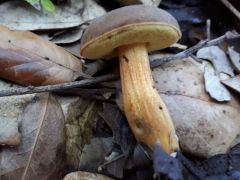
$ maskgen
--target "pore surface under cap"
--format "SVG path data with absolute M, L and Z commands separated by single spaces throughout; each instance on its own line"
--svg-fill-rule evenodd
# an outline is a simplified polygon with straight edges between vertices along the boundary
M 124 45 L 136 43 L 146 43 L 148 51 L 158 50 L 169 46 L 177 41 L 181 37 L 181 33 L 177 22 L 174 17 L 173 17 L 167 12 L 158 8 L 149 6 L 141 5 L 134 5 L 132 6 L 128 6 L 114 10 L 105 15 L 101 17 L 96 19 L 87 29 L 84 33 L 81 40 L 81 55 L 86 58 L 93 59 L 101 58 L 110 54 L 113 54 L 116 49 L 117 48 Z

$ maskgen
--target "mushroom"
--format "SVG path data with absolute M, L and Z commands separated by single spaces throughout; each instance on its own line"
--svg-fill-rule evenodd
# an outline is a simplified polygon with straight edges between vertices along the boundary
M 155 143 L 159 140 L 164 150 L 169 153 L 179 149 L 178 141 L 172 121 L 167 108 L 155 87 L 152 77 L 149 63 L 148 52 L 165 48 L 176 42 L 182 36 L 177 22 L 170 14 L 165 11 L 158 8 L 144 5 L 134 5 L 124 7 L 114 10 L 103 16 L 95 20 L 86 30 L 82 36 L 80 54 L 84 57 L 90 59 L 97 59 L 109 56 L 119 56 L 120 66 L 120 73 L 123 99 L 124 111 L 131 129 L 139 143 L 143 143 L 153 148 Z

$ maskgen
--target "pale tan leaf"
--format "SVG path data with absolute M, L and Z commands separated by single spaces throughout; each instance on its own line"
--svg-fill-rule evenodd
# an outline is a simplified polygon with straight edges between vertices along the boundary
M 153 75 L 156 87 L 164 100 L 169 110 L 175 126 L 182 150 L 199 156 L 206 157 L 221 153 L 226 153 L 231 144 L 240 132 L 240 105 L 239 98 L 231 94 L 231 101 L 219 103 L 212 99 L 205 90 L 204 81 L 204 65 L 196 62 L 190 58 L 188 59 L 165 64 L 162 66 L 153 70 Z

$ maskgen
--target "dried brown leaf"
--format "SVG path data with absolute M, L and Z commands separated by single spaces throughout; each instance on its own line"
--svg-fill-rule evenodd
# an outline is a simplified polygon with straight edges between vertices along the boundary
M 3 180 L 12 179 L 10 180 L 47 179 L 59 179 L 63 156 L 64 144 L 64 116 L 61 107 L 54 96 L 49 93 L 41 94 L 36 98 L 26 107 L 21 117 L 21 129 L 22 137 L 20 146 L 12 148 L 3 148 L 0 152 L 0 179 Z
M 69 82 L 75 80 L 81 73 L 82 69 L 80 61 L 75 57 L 63 49 L 48 41 L 43 39 L 36 35 L 30 32 L 26 31 L 12 31 L 4 26 L 0 26 L 1 39 L 0 42 L 0 77 L 25 85 L 41 85 L 54 84 L 64 82 Z

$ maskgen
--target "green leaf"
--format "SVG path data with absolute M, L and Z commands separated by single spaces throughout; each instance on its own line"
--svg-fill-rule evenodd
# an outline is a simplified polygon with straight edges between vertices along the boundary
M 41 0 L 41 3 L 44 9 L 50 12 L 54 12 L 55 10 L 55 5 L 50 1 L 52 0 Z
M 39 3 L 40 0 L 24 0 L 26 1 L 32 5 L 36 3 Z

